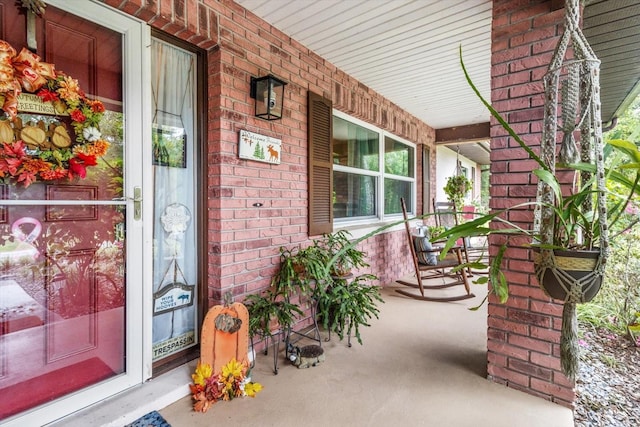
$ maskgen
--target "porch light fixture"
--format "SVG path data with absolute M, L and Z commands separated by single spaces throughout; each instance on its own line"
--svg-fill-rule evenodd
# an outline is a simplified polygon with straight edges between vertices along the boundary
M 251 77 L 251 83 L 250 94 L 251 98 L 256 99 L 255 106 L 255 116 L 267 120 L 276 120 L 282 118 L 282 114 L 285 82 L 271 75 L 258 78 Z

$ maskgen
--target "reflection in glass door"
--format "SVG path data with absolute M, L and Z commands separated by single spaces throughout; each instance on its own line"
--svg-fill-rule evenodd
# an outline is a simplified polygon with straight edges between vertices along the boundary
M 125 312 L 125 233 L 124 220 L 126 212 L 121 201 L 123 174 L 122 114 L 118 111 L 107 111 L 100 123 L 103 141 L 109 144 L 108 150 L 95 166 L 85 168 L 83 178 L 36 181 L 28 185 L 12 179 L 0 187 L 5 202 L 0 210 L 0 305 L 2 312 L 0 351 L 4 360 L 0 377 L 0 419 L 50 401 L 125 371 Z M 53 122 L 57 126 L 66 126 L 55 116 L 18 111 L 17 118 L 24 124 Z M 26 150 L 25 158 L 35 158 L 44 148 Z M 15 146 L 16 142 L 3 141 L 4 147 Z M 63 152 L 52 148 L 50 152 Z M 37 387 L 28 386 L 37 382 Z

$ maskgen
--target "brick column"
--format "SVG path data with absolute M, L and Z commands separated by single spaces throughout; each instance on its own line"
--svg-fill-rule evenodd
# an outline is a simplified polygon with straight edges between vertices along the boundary
M 551 301 L 539 287 L 534 273 L 531 251 L 518 245 L 527 241 L 512 241 L 503 262 L 503 269 L 509 283 L 510 297 L 506 304 L 501 304 L 494 298 L 490 299 L 488 309 L 488 379 L 571 408 L 575 398 L 574 385 L 561 372 L 559 347 L 562 306 Z M 491 102 L 513 128 L 538 152 L 541 136 L 543 113 L 543 78 L 562 29 L 564 9 L 555 7 L 558 2 L 549 0 L 493 0 L 492 52 L 492 85 Z M 498 209 L 535 199 L 536 180 L 531 171 L 537 166 L 507 133 L 492 119 L 491 136 L 491 209 Z M 522 210 L 509 212 L 509 220 L 530 229 L 533 215 L 531 211 Z M 500 240 L 493 235 L 491 241 L 493 255 Z

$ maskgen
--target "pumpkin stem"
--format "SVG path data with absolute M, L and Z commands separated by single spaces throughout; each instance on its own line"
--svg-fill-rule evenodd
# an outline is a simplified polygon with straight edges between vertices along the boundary
M 223 297 L 223 303 L 224 307 L 228 307 L 227 308 L 231 306 L 233 302 L 233 297 L 231 292 L 229 291 L 225 293 Z

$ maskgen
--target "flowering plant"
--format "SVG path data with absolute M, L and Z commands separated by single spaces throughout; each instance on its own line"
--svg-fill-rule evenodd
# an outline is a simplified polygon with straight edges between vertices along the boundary
M 227 365 L 223 366 L 222 370 L 219 374 L 214 374 L 210 365 L 206 364 L 198 363 L 195 372 L 192 376 L 193 382 L 190 386 L 192 397 L 195 401 L 194 406 L 194 410 L 198 412 L 205 412 L 217 401 L 221 400 L 226 401 L 245 396 L 255 397 L 256 393 L 262 390 L 262 385 L 258 383 L 250 382 L 248 375 L 248 366 L 247 361 L 240 363 L 234 357 Z
M 100 100 L 90 100 L 80 88 L 77 80 L 55 70 L 54 65 L 41 62 L 38 56 L 23 48 L 19 54 L 6 42 L 0 39 L 0 106 L 10 120 L 0 121 L 0 178 L 13 177 L 26 186 L 39 179 L 43 180 L 86 178 L 86 167 L 97 165 L 97 157 L 104 156 L 110 144 L 103 139 L 98 126 L 105 110 Z M 23 90 L 36 95 L 45 103 L 49 103 L 57 114 L 70 115 L 75 141 L 68 133 L 64 125 L 59 123 L 51 125 L 46 133 L 42 126 L 23 126 L 17 117 L 18 109 L 18 97 Z M 20 139 L 15 140 L 14 134 L 20 135 Z M 8 122 L 14 122 L 13 126 Z

